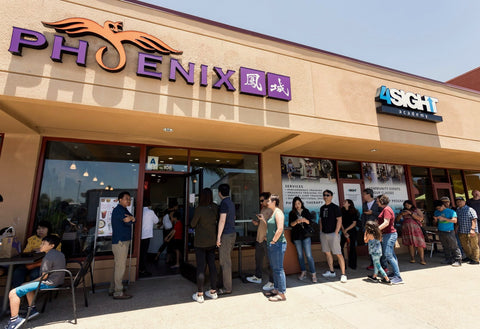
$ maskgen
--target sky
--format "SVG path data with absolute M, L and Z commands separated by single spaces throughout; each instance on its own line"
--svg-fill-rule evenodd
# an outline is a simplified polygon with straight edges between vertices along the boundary
M 380 0 L 366 0 L 362 1 L 346 0 L 244 0 L 240 1 L 196 0 L 142 0 L 156 5 L 222 23 L 305 45 L 371 63 L 439 81 L 446 81 L 480 66 L 478 34 L 480 30 L 480 0 L 405 0 L 396 2 Z

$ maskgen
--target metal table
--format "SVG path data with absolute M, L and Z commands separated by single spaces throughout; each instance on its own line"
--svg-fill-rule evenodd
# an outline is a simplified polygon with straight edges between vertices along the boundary
M 8 296 L 10 291 L 13 274 L 13 270 L 15 265 L 24 265 L 33 263 L 40 259 L 44 256 L 44 253 L 40 253 L 30 256 L 18 256 L 10 258 L 0 258 L 0 266 L 4 267 L 8 266 L 8 273 L 6 281 L 5 288 L 3 303 L 0 315 L 1 316 L 5 315 L 8 307 L 9 300 Z

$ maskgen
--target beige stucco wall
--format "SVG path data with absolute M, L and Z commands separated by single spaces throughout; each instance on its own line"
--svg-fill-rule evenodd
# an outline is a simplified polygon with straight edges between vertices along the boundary
M 37 164 L 40 145 L 40 138 L 38 135 L 16 134 L 6 133 L 0 157 L 0 194 L 2 194 L 4 200 L 0 205 L 0 227 L 10 226 L 12 225 L 16 228 L 17 235 L 21 240 L 24 237 L 27 225 L 31 202 L 34 180 Z

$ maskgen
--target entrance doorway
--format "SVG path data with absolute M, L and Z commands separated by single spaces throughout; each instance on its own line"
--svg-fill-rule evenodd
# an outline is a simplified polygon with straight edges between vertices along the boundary
M 189 249 L 194 237 L 189 232 L 188 227 L 198 195 L 202 182 L 201 173 L 195 172 L 189 174 L 172 172 L 166 173 L 159 172 L 145 174 L 144 186 L 144 198 L 150 200 L 153 209 L 159 219 L 159 223 L 153 227 L 153 236 L 150 240 L 146 260 L 146 271 L 152 274 L 150 276 L 161 276 L 179 274 L 181 269 L 175 264 L 186 262 Z M 181 243 L 172 241 L 168 242 L 164 241 L 172 229 L 167 225 L 174 221 L 174 216 L 181 224 L 181 232 L 176 234 L 179 238 L 181 235 Z

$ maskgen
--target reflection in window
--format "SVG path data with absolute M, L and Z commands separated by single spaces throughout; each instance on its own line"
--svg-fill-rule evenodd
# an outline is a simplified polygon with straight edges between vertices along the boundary
M 460 170 L 455 170 L 449 169 L 448 172 L 449 173 L 453 191 L 454 193 L 454 197 L 461 196 L 465 197 L 464 188 L 462 179 L 462 175 Z
M 231 197 L 236 207 L 236 228 L 239 235 L 243 236 L 247 235 L 256 236 L 256 227 L 251 224 L 251 219 L 255 217 L 259 210 L 258 197 L 259 199 L 259 174 L 258 170 L 259 162 L 258 155 L 254 154 L 247 154 L 210 151 L 191 150 L 190 155 L 190 160 L 192 177 L 190 179 L 190 193 L 197 195 L 202 188 L 208 187 L 212 189 L 215 203 L 220 204 L 221 200 L 218 194 L 218 185 L 225 183 L 230 185 L 231 193 Z
M 431 169 L 432 177 L 434 182 L 437 183 L 449 183 L 449 178 L 446 169 L 432 168 Z
M 4 135 L 3 133 L 0 133 L 0 154 L 1 156 L 2 147 L 3 143 Z
M 432 185 L 428 172 L 428 168 L 418 167 L 411 167 L 411 173 L 413 184 L 413 193 L 415 200 L 416 206 L 420 209 L 427 214 L 427 224 L 431 226 L 431 221 L 434 209 L 433 208 L 433 201 L 434 201 Z
M 360 162 L 346 161 L 337 161 L 338 164 L 339 178 L 348 179 L 361 179 L 361 166 Z
M 44 165 L 40 190 L 35 219 L 35 223 L 41 220 L 47 220 L 52 224 L 53 232 L 62 237 L 62 250 L 67 257 L 80 255 L 91 247 L 94 242 L 100 197 L 114 200 L 122 190 L 126 190 L 130 192 L 135 200 L 138 183 L 138 176 L 140 148 L 129 146 L 52 141 L 48 141 L 46 145 Z M 106 238 L 100 240 L 100 250 L 110 250 L 111 238 Z
M 467 197 L 469 198 L 473 197 L 472 192 L 474 190 L 480 190 L 480 171 L 464 171 L 468 193 Z

